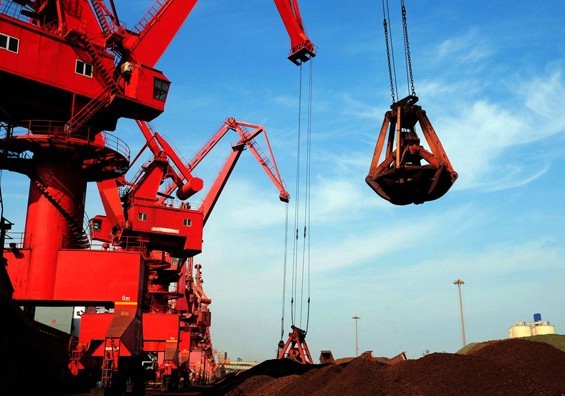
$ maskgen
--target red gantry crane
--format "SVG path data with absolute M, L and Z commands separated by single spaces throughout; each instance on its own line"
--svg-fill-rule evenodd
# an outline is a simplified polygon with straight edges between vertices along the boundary
M 155 371 L 152 383 L 167 388 L 188 382 L 188 372 L 198 374 L 193 380 L 210 381 L 214 367 L 213 352 L 209 332 L 211 317 L 208 305 L 212 302 L 205 294 L 201 285 L 201 265 L 193 263 L 192 247 L 182 243 L 182 235 L 191 240 L 193 229 L 201 232 L 224 188 L 229 177 L 244 149 L 251 151 L 279 191 L 279 199 L 288 203 L 289 197 L 279 173 L 266 132 L 262 126 L 228 118 L 214 135 L 185 167 L 169 145 L 149 124 L 137 121 L 148 143 L 142 148 L 151 147 L 153 158 L 142 166 L 131 182 L 116 179 L 99 183 L 99 191 L 107 214 L 90 219 L 92 239 L 105 243 L 106 248 L 128 251 L 141 249 L 146 256 L 147 272 L 143 311 L 143 350 Z M 177 197 L 186 193 L 178 186 L 184 187 L 195 180 L 190 174 L 230 129 L 240 136 L 222 169 L 206 194 L 199 208 L 192 208 L 188 202 L 178 203 L 171 194 L 177 189 Z M 88 345 L 102 345 L 105 338 L 105 324 L 107 320 L 100 312 L 84 313 L 81 318 L 83 322 L 91 323 L 84 331 L 82 326 L 72 365 L 77 374 L 86 365 L 85 361 L 99 356 L 99 352 L 86 350 Z M 255 139 L 262 134 L 270 155 L 265 155 Z
M 182 340 L 180 333 L 186 326 L 183 314 L 168 315 L 170 302 L 184 298 L 168 288 L 173 280 L 191 276 L 184 263 L 202 250 L 202 227 L 215 201 L 211 200 L 203 210 L 192 209 L 185 201 L 178 207 L 167 206 L 155 195 L 164 176 L 172 178 L 179 199 L 185 200 L 203 188 L 202 180 L 193 176 L 158 133 L 151 132 L 147 123 L 164 112 L 170 81 L 155 65 L 196 4 L 197 0 L 157 0 L 133 28 L 127 29 L 121 23 L 113 0 L 6 0 L 0 2 L 0 84 L 3 93 L 0 97 L 0 168 L 26 175 L 30 180 L 26 223 L 22 239 L 3 251 L 9 278 L 13 291 L 0 294 L 16 303 L 1 304 L 2 308 L 20 306 L 32 320 L 36 306 L 85 306 L 79 339 L 74 341 L 69 366 L 73 373 L 85 373 L 88 381 L 120 392 L 131 382 L 135 393 L 143 392 L 142 362 L 148 352 L 164 354 L 160 369 L 165 374 L 169 363 L 184 362 L 182 354 L 190 353 L 189 336 Z M 115 131 L 119 118 L 130 118 L 138 121 L 154 157 L 129 184 L 121 184 L 125 194 L 121 197 L 116 182 L 125 183 L 124 177 L 130 166 L 130 152 L 126 143 L 106 131 Z M 298 65 L 315 56 L 314 47 L 305 33 L 296 0 L 274 0 L 291 40 L 290 60 Z M 88 182 L 98 182 L 107 218 L 95 218 L 89 223 L 93 237 L 108 241 L 105 249 L 91 250 L 85 224 L 85 194 Z M 9 341 L 24 343 L 22 326 L 14 318 L 3 331 Z M 195 327 L 209 327 L 203 307 Z M 32 382 L 16 383 L 22 374 L 5 386 L 33 386 Z M 96 313 L 95 307 L 105 307 L 106 312 Z

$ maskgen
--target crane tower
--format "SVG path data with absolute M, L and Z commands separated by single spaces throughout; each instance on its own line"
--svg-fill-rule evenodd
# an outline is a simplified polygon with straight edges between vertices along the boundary
M 31 320 L 37 306 L 85 306 L 79 338 L 42 328 L 34 333 L 37 346 L 44 341 L 40 333 L 62 341 L 56 345 L 70 344 L 70 350 L 55 354 L 54 366 L 64 364 L 71 373 L 120 392 L 131 381 L 139 394 L 143 392 L 143 362 L 149 351 L 161 356 L 154 369 L 173 382 L 182 380 L 179 372 L 188 373 L 190 350 L 205 353 L 207 328 L 210 321 L 206 306 L 210 301 L 199 287 L 200 271 L 191 259 L 201 251 L 203 226 L 208 212 L 193 208 L 184 201 L 202 189 L 203 181 L 192 174 L 171 147 L 148 123 L 164 111 L 171 81 L 155 65 L 196 4 L 197 0 L 156 0 L 135 26 L 127 30 L 121 22 L 113 0 L 9 0 L 0 3 L 0 168 L 26 175 L 30 181 L 25 229 L 21 239 L 3 250 L 7 272 L 1 277 L 0 306 L 14 318 L 1 334 L 16 342 L 31 333 L 22 330 L 39 325 Z M 130 152 L 126 143 L 113 134 L 121 117 L 136 120 L 154 156 L 153 160 L 143 166 L 128 186 L 123 184 L 130 165 Z M 314 56 L 314 47 L 304 32 L 296 0 L 274 0 L 291 39 L 290 61 L 299 65 Z M 106 214 L 89 220 L 84 213 L 87 183 L 97 183 Z M 171 179 L 181 203 L 174 207 L 163 202 L 159 187 L 165 178 Z M 105 243 L 102 249 L 91 249 L 91 238 Z M 199 296 L 199 305 L 183 302 L 189 296 Z M 252 138 L 244 135 L 241 144 L 253 146 Z M 179 283 L 181 293 L 169 290 L 171 283 Z M 177 313 L 172 315 L 170 301 L 177 301 Z M 24 317 L 16 310 L 24 306 Z

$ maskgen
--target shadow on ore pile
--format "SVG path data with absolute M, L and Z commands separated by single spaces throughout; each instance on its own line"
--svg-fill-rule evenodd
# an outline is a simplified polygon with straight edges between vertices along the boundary
M 405 360 L 394 364 L 384 363 L 367 352 L 347 363 L 330 363 L 315 365 L 305 365 L 289 360 L 268 360 L 242 373 L 225 378 L 222 382 L 205 392 L 206 395 L 262 395 L 324 395 L 354 396 L 365 395 L 497 395 L 525 395 L 560 396 L 565 394 L 565 352 L 547 343 L 518 339 L 510 339 L 475 344 L 462 353 L 432 353 L 415 360 Z

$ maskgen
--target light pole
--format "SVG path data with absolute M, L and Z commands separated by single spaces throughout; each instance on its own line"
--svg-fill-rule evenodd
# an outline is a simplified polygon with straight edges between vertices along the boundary
M 460 279 L 458 279 L 453 282 L 458 287 L 459 297 L 460 313 L 461 321 L 462 335 L 463 347 L 467 346 L 466 345 L 465 331 L 464 320 L 463 310 L 462 299 L 461 285 L 463 285 L 464 281 Z
M 361 319 L 359 316 L 355 316 L 351 318 L 355 320 L 355 330 L 356 354 L 356 358 L 358 355 L 358 320 Z

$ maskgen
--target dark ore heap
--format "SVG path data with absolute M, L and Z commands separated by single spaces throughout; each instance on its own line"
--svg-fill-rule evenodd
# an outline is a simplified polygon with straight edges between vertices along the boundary
M 210 395 L 247 396 L 271 396 L 283 395 L 304 396 L 317 395 L 321 396 L 400 395 L 436 396 L 443 395 L 477 395 L 515 396 L 520 395 L 565 396 L 565 353 L 547 343 L 516 339 L 480 343 L 465 354 L 434 353 L 415 360 L 407 360 L 391 365 L 378 362 L 367 352 L 347 363 L 336 364 L 305 365 L 289 360 L 268 360 L 238 375 L 228 377 L 204 394 Z

